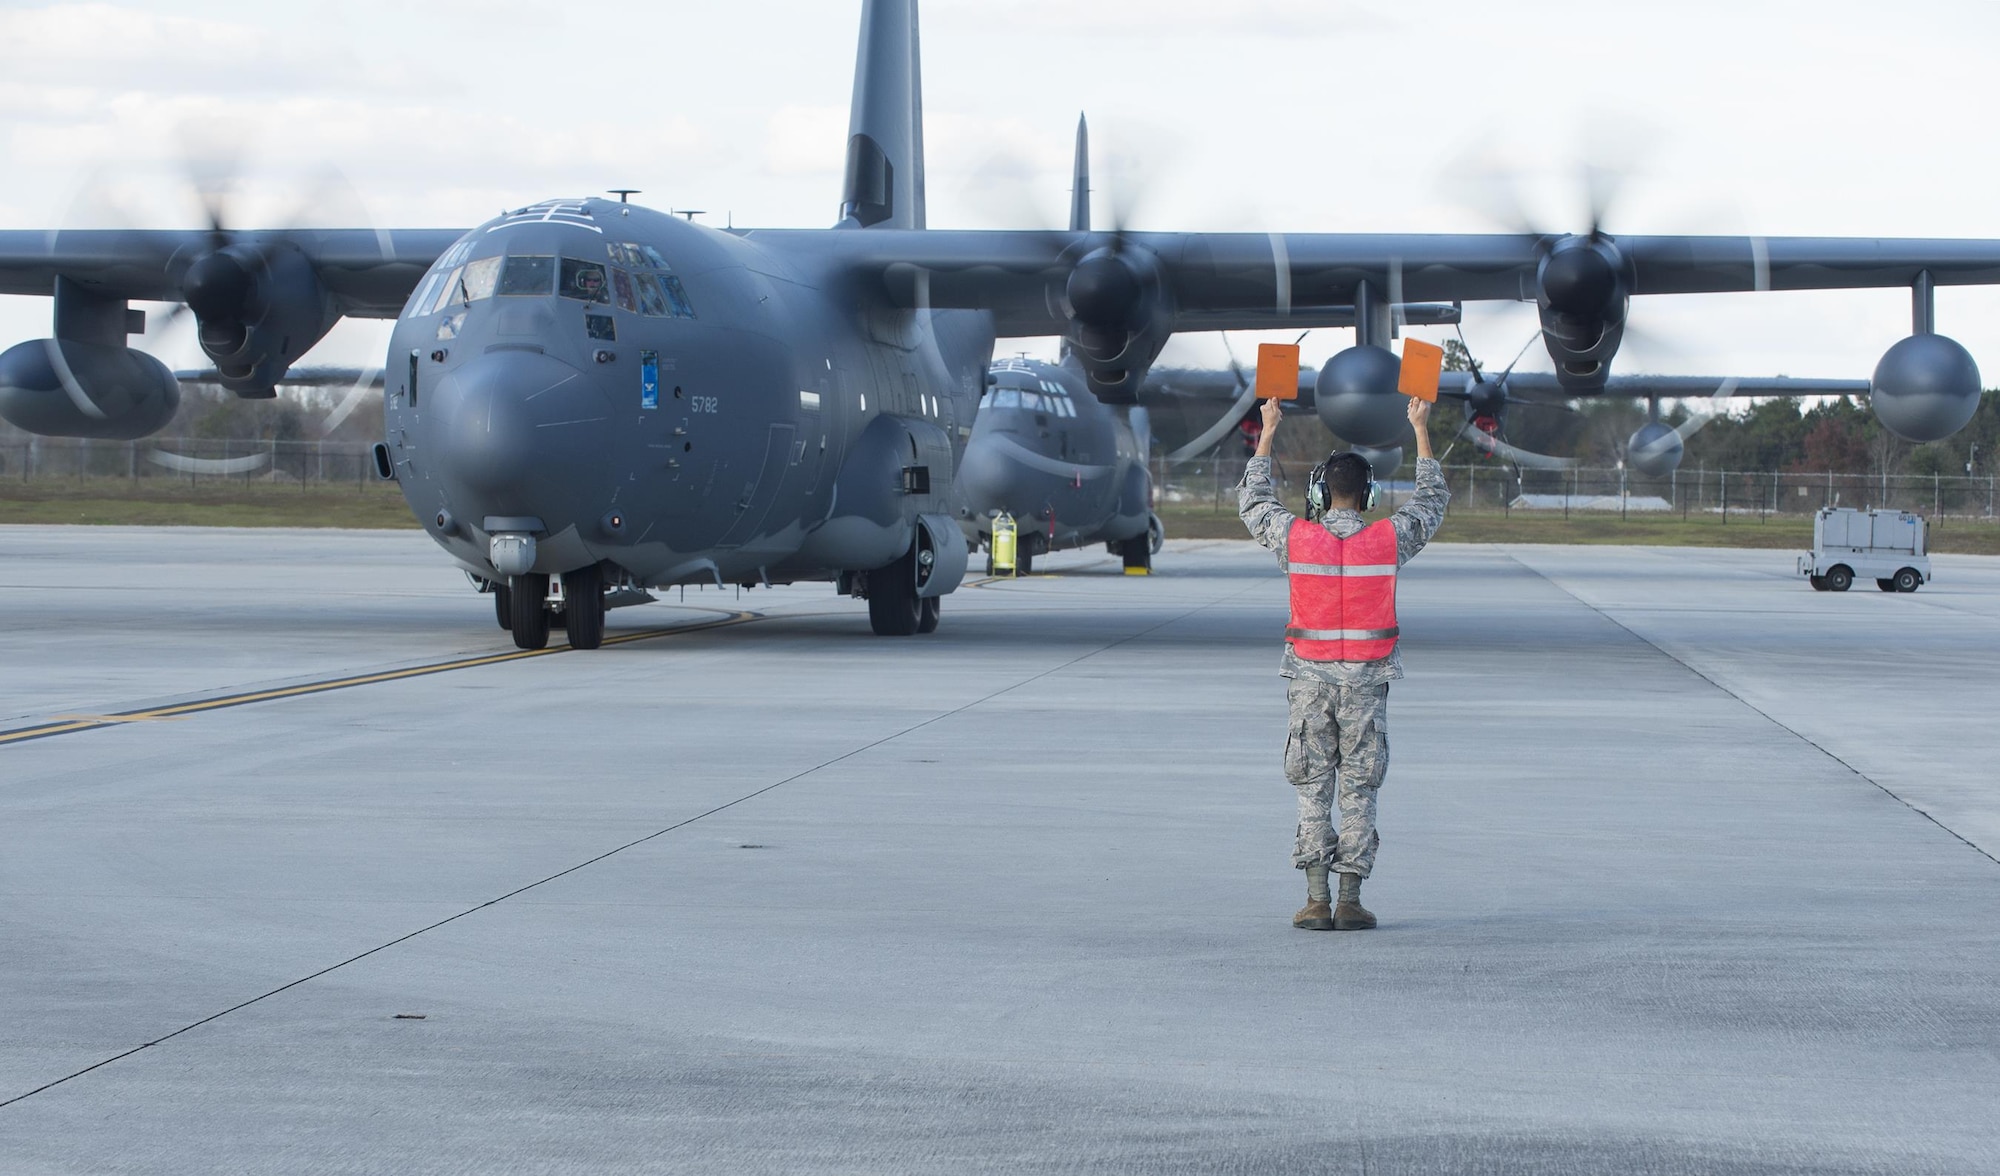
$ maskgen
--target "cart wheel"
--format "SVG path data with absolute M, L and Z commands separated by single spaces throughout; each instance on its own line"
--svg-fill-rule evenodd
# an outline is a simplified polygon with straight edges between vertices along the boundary
M 1848 591 L 1853 581 L 1853 571 L 1845 565 L 1835 565 L 1825 573 L 1825 580 L 1829 591 L 1840 592 Z
M 1885 593 L 1894 592 L 1899 590 L 1894 579 L 1877 578 L 1875 582 L 1880 590 Z
M 1808 577 L 1809 583 L 1814 591 L 1821 592 L 1829 591 L 1825 578 L 1819 575 L 1812 575 Z
M 1890 583 L 1895 591 L 1907 593 L 1916 591 L 1922 582 L 1920 574 L 1914 568 L 1903 568 L 1898 571 Z

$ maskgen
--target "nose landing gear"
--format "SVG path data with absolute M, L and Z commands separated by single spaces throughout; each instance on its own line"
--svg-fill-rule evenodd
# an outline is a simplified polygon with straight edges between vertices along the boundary
M 528 573 L 510 577 L 506 592 L 509 609 L 510 629 L 516 646 L 524 650 L 544 649 L 549 641 L 550 615 L 546 605 L 550 579 L 546 574 Z
M 552 626 L 565 627 L 571 647 L 578 650 L 598 649 L 603 641 L 605 610 L 602 568 L 595 565 L 562 574 L 563 606 L 559 612 L 549 609 L 550 576 L 532 573 L 513 576 L 496 590 L 496 609 L 502 629 L 510 630 L 516 645 L 523 650 L 539 650 L 547 647 Z
M 605 614 L 602 570 L 597 564 L 563 574 L 565 625 L 571 647 L 580 650 L 598 649 L 602 644 Z

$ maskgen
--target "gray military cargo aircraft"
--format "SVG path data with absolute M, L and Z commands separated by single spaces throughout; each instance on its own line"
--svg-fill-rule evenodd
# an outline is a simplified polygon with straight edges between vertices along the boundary
M 1358 339 L 1318 369 L 1318 412 L 1359 445 L 1394 445 L 1404 419 L 1390 339 L 1392 303 L 1534 299 L 1559 382 L 1570 393 L 1603 388 L 1636 295 L 1902 286 L 1913 290 L 1913 332 L 1883 355 L 1870 386 L 1874 413 L 1898 435 L 1925 441 L 1955 433 L 1977 408 L 1979 371 L 1965 348 L 1931 329 L 1936 286 L 2000 283 L 2000 241 L 1636 236 L 1604 232 L 1451 235 L 927 230 L 916 0 L 864 0 L 839 222 L 824 230 L 720 230 L 622 202 L 592 199 L 533 203 L 470 230 L 237 230 L 216 217 L 198 231 L 16 231 L 0 233 L 0 293 L 51 296 L 53 334 L 0 353 L 0 416 L 36 434 L 131 439 L 160 429 L 179 400 L 173 372 L 127 343 L 144 325 L 131 300 L 180 301 L 196 317 L 201 348 L 233 391 L 259 398 L 344 315 L 394 319 L 379 461 L 436 542 L 473 575 L 502 587 L 515 642 L 542 646 L 558 607 L 573 647 L 600 644 L 605 607 L 663 585 L 828 580 L 866 600 L 873 630 L 890 636 L 930 631 L 968 562 L 951 492 L 996 338 L 1062 335 L 1093 396 L 1124 406 L 1176 329 L 1312 328 L 1354 321 Z
M 1153 509 L 1152 479 L 1148 465 L 1150 439 L 1145 408 L 1121 410 L 1103 404 L 1088 391 L 1079 367 L 1028 359 L 1007 359 L 994 363 L 960 470 L 960 490 L 975 542 L 990 543 L 994 516 L 1004 511 L 1017 522 L 1016 568 L 1029 573 L 1037 554 L 1100 543 L 1121 556 L 1127 571 L 1146 572 L 1165 530 Z

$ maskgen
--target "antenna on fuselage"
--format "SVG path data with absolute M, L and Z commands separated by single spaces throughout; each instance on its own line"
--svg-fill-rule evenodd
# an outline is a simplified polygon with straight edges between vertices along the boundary
M 615 188 L 617 189 L 608 189 L 607 192 L 618 197 L 621 204 L 628 203 L 630 196 L 643 192 L 637 189 Z
M 706 210 L 694 210 L 673 209 L 669 210 L 672 215 L 681 215 L 691 223 L 695 216 L 706 214 Z

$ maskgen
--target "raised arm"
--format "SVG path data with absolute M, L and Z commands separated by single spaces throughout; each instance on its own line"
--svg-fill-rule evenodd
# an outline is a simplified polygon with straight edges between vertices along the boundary
M 1395 512 L 1391 518 L 1398 537 L 1398 563 L 1406 563 L 1429 542 L 1441 524 L 1450 495 L 1439 462 L 1434 458 L 1428 426 L 1431 403 L 1412 397 L 1407 408 L 1407 415 L 1414 435 L 1417 457 L 1415 490 L 1410 500 Z
M 1282 565 L 1285 554 L 1285 541 L 1295 516 L 1279 500 L 1272 479 L 1272 447 L 1280 416 L 1279 401 L 1266 399 L 1261 410 L 1263 426 L 1254 455 L 1249 461 L 1239 489 L 1239 515 L 1254 539 L 1277 554 Z

